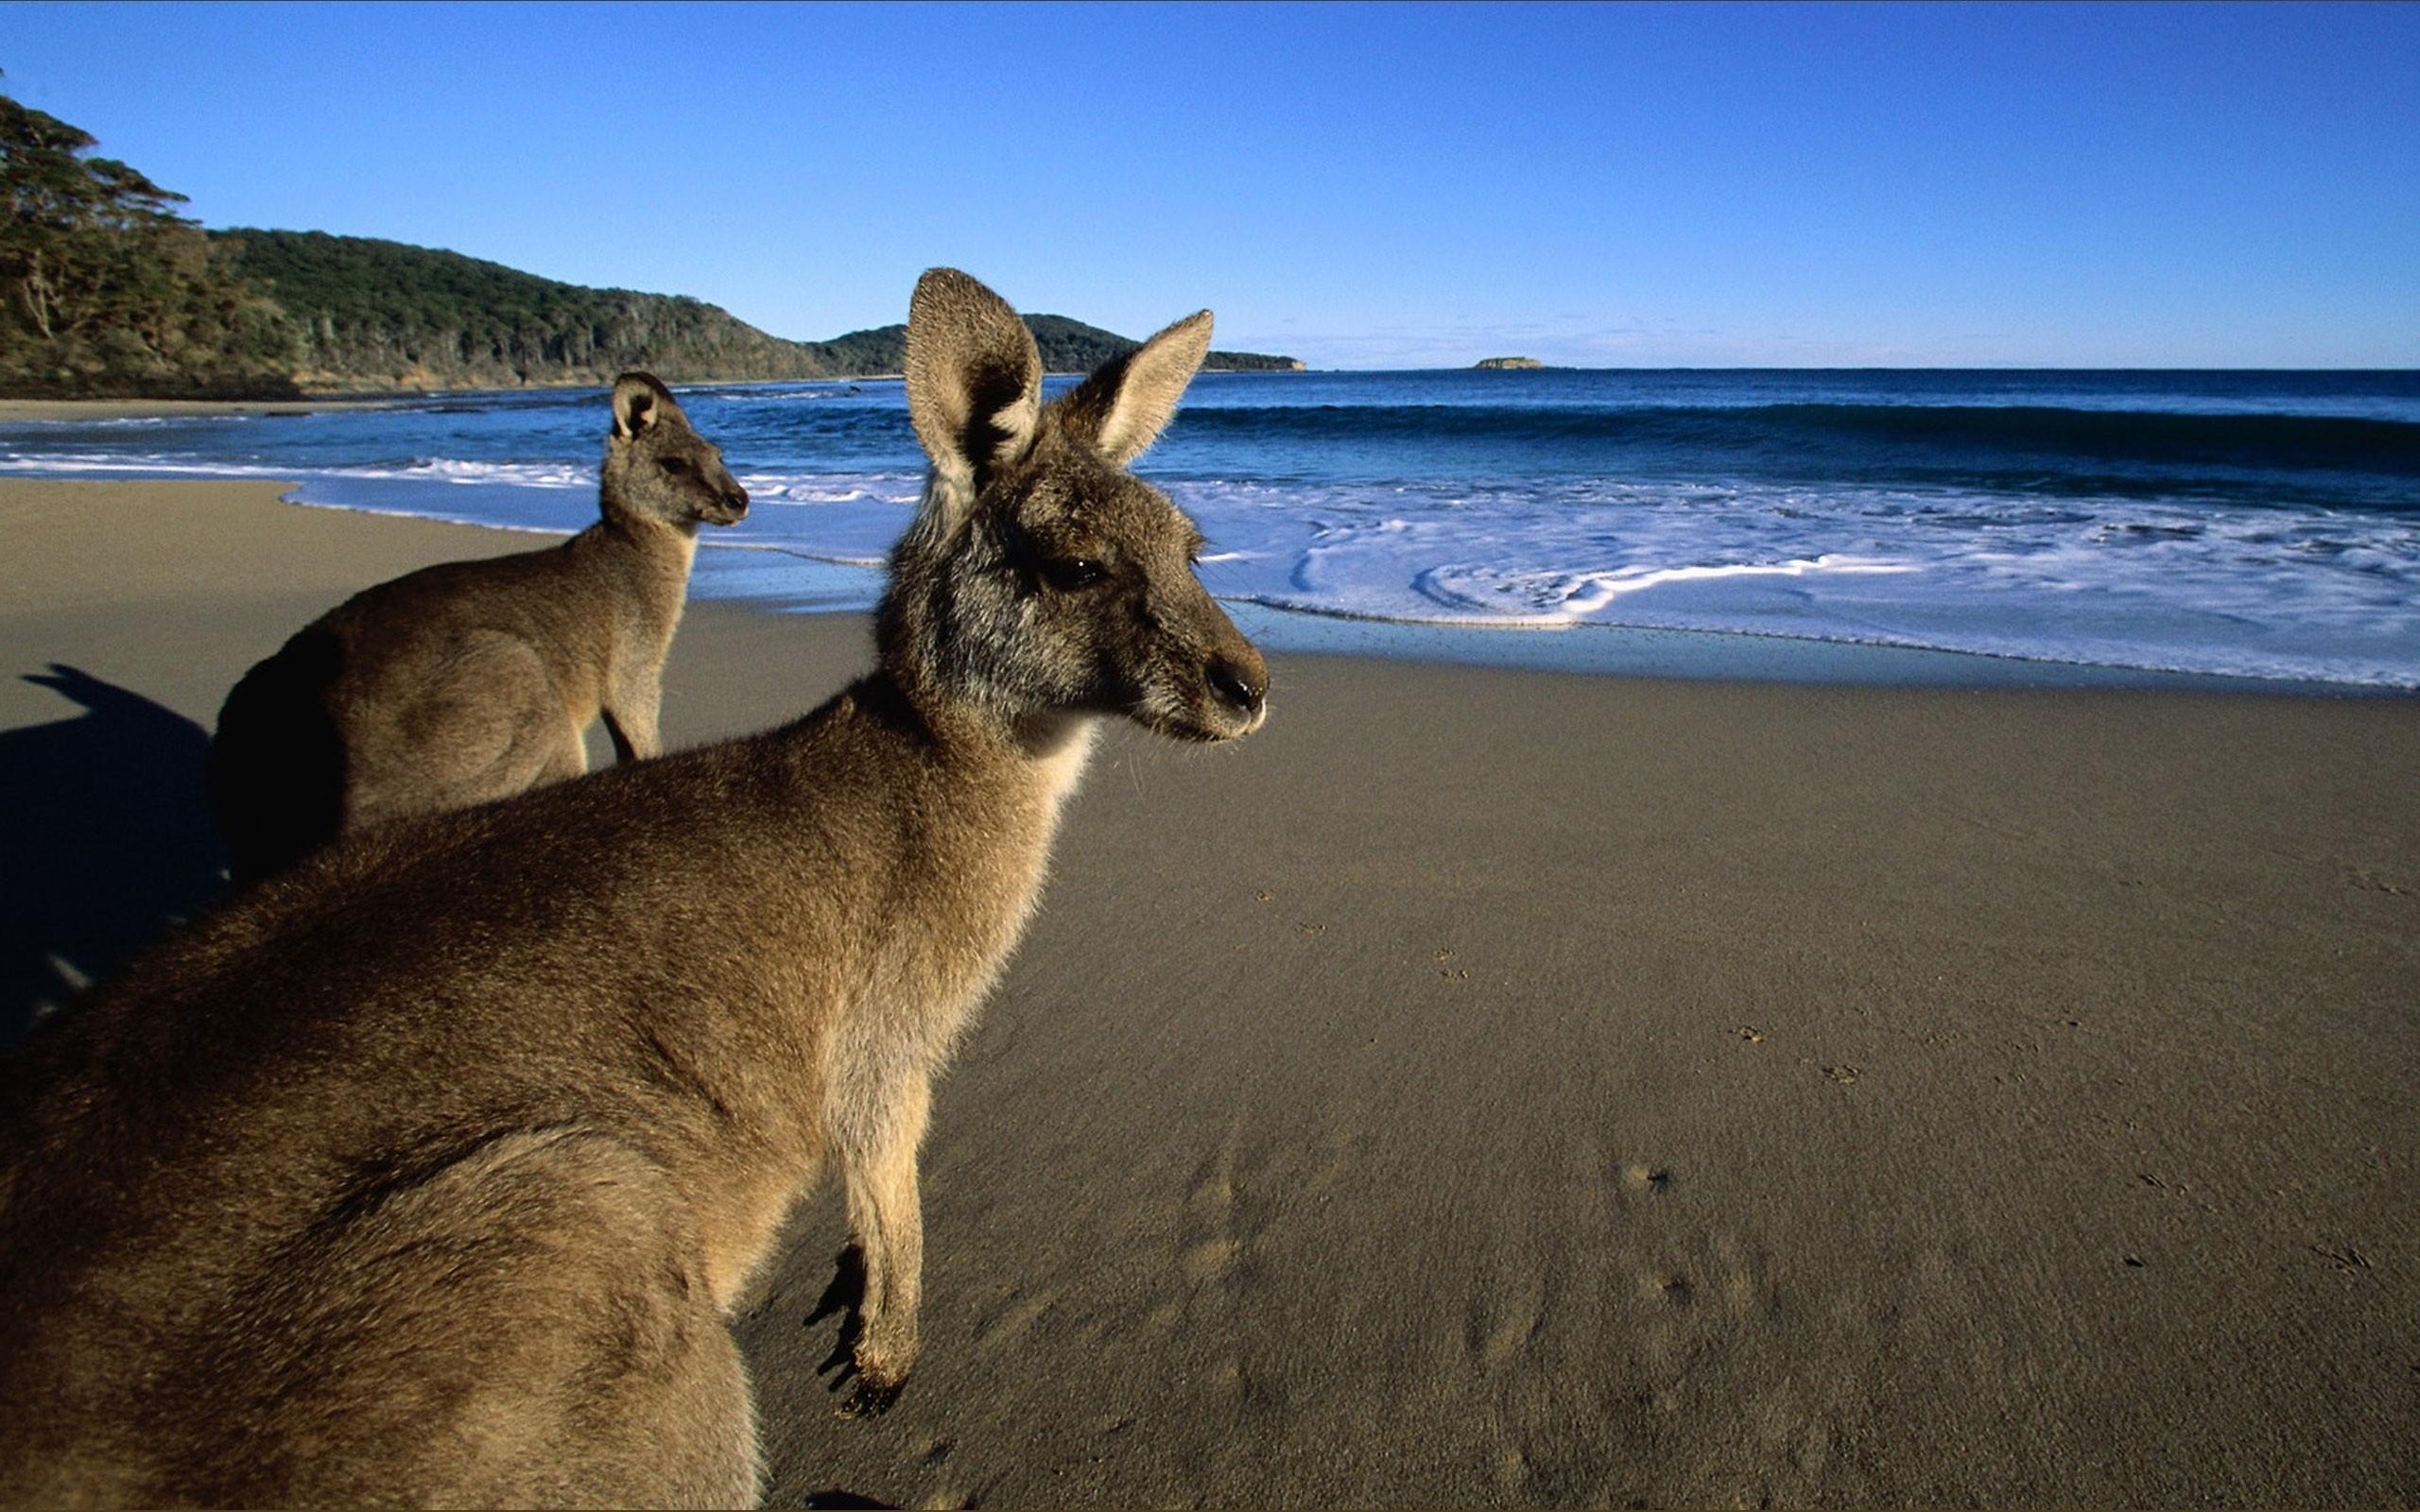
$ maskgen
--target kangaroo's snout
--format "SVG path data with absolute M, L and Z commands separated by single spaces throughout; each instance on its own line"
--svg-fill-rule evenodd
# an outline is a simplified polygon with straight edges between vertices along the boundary
M 1259 650 L 1228 625 L 1219 640 L 1224 643 L 1201 663 L 1201 684 L 1184 701 L 1190 707 L 1173 725 L 1149 721 L 1169 733 L 1196 740 L 1215 742 L 1240 738 L 1256 730 L 1265 720 L 1269 679 L 1267 664 Z
M 1265 664 L 1255 651 L 1250 664 L 1227 655 L 1217 656 L 1208 665 L 1205 676 L 1213 695 L 1230 709 L 1247 715 L 1257 715 L 1263 708 L 1266 693 L 1267 677 Z
M 724 524 L 735 524 L 746 516 L 751 500 L 747 490 L 735 482 L 729 482 L 722 491 L 717 511 L 710 517 L 715 523 Z

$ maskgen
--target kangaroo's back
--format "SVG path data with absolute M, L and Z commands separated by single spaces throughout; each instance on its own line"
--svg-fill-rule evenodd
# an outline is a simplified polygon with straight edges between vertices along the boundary
M 1227 739 L 1258 725 L 1266 672 L 1190 575 L 1191 524 L 1120 466 L 1160 429 L 1208 338 L 1207 317 L 1183 323 L 1046 410 L 1030 338 L 1005 305 L 962 275 L 929 274 L 911 315 L 911 398 L 935 473 L 879 619 L 880 668 L 792 726 L 468 809 L 392 823 L 306 861 L 162 946 L 27 1047 L 6 1108 L 0 1222 L 0 1498 L 47 1503 L 307 1502 L 715 1504 L 753 1499 L 758 1472 L 746 1378 L 724 1320 L 827 1158 L 840 1169 L 867 1279 L 854 1350 L 858 1410 L 886 1406 L 914 1363 L 922 1236 L 916 1164 L 934 1076 L 1022 931 L 1097 718 L 1124 713 L 1184 739 Z
M 586 770 L 584 730 L 601 713 L 622 758 L 654 754 L 662 664 L 679 618 L 699 522 L 733 523 L 745 512 L 746 495 L 661 384 L 642 373 L 618 381 L 600 490 L 600 522 L 560 546 L 492 558 L 440 564 L 368 589 L 307 627 L 239 681 L 222 709 L 208 762 L 208 792 L 239 884 L 275 873 L 341 834 L 402 816 L 484 802 Z
M 510 803 L 403 822 L 310 859 L 167 943 L 27 1047 L 0 1195 L 0 1279 L 13 1303 L 0 1322 L 0 1499 L 16 1502 L 295 1503 L 406 1499 L 489 1504 L 728 1504 L 753 1499 L 754 1452 L 744 1377 L 722 1318 L 822 1153 L 812 1067 L 825 1056 L 851 916 L 901 880 L 867 870 L 851 890 L 798 885 L 764 850 L 811 855 L 898 820 L 865 780 L 888 763 L 839 708 L 799 728 L 534 791 Z M 813 981 L 767 971 L 768 958 L 811 964 Z

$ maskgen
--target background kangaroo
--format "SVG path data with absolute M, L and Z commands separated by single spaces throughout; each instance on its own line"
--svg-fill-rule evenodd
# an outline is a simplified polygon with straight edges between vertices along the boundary
M 1162 429 L 1209 342 L 1207 311 L 1175 324 L 1046 408 L 1034 342 L 1005 302 L 960 272 L 932 270 L 914 293 L 907 366 L 911 419 L 933 465 L 877 620 L 878 668 L 796 724 L 454 813 L 381 827 L 248 894 L 163 946 L 26 1047 L 0 1103 L 0 1499 L 22 1503 L 717 1504 L 754 1500 L 760 1480 L 748 1381 L 724 1319 L 827 1154 L 838 1160 L 866 1278 L 854 1349 L 858 1408 L 886 1405 L 914 1364 L 922 1236 L 917 1165 L 934 1075 L 1022 931 L 1098 716 L 1119 714 L 1186 741 L 1237 737 L 1263 721 L 1266 666 L 1190 574 L 1195 529 L 1164 495 L 1121 470 Z
M 662 667 L 682 611 L 699 522 L 731 524 L 744 516 L 749 498 L 658 380 L 635 371 L 619 377 L 611 396 L 613 422 L 600 474 L 600 522 L 556 547 L 488 559 L 441 564 L 370 588 L 309 625 L 239 680 L 224 703 L 207 763 L 208 795 L 238 885 L 283 869 L 338 835 L 385 819 L 479 803 L 586 770 L 584 730 L 602 713 L 620 761 L 656 754 Z

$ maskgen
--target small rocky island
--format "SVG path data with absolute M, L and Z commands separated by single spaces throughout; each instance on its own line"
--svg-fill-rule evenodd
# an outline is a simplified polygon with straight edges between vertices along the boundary
M 1477 369 L 1535 369 L 1544 368 L 1545 364 L 1538 359 L 1525 356 L 1498 356 L 1483 359 L 1475 364 Z

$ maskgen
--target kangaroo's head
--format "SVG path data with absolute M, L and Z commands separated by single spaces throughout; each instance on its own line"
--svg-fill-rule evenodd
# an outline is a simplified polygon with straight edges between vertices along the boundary
M 1012 721 L 1059 710 L 1124 714 L 1161 733 L 1205 743 L 1247 734 L 1263 721 L 1267 665 L 1193 576 L 1200 533 L 1165 494 L 1124 471 L 1159 435 L 1207 352 L 1213 318 L 1206 310 L 1173 324 L 1046 407 L 1040 401 L 1042 364 L 1031 334 L 1005 301 L 967 274 L 939 267 L 921 278 L 911 302 L 905 364 L 911 421 L 931 465 L 921 510 L 891 556 L 891 583 L 877 624 L 884 665 L 908 688 L 974 701 Z
M 718 448 L 696 433 L 668 389 L 649 373 L 629 372 L 617 377 L 612 395 L 613 422 L 601 472 L 604 507 L 667 524 L 692 528 L 700 522 L 725 525 L 736 523 L 746 514 L 748 495 L 725 467 Z

